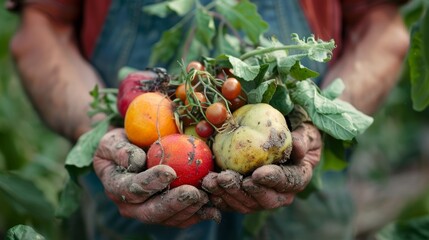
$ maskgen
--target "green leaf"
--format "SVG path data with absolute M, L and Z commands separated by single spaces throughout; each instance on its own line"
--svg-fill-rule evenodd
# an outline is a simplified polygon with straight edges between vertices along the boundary
M 412 219 L 404 221 L 398 221 L 394 223 L 390 224 L 384 228 L 378 233 L 376 235 L 376 240 L 401 240 L 405 239 L 410 240 L 424 240 L 429 239 L 429 215 L 421 217 Z
M 246 215 L 244 219 L 243 226 L 246 235 L 252 237 L 253 239 L 256 235 L 262 228 L 265 224 L 268 217 L 272 214 L 273 211 L 261 211 L 254 213 Z
M 278 85 L 274 94 L 269 103 L 272 106 L 281 112 L 285 116 L 290 113 L 293 109 L 294 105 L 290 98 L 287 88 L 283 85 Z
M 168 14 L 170 11 L 168 7 L 168 2 L 160 2 L 162 3 L 157 3 L 148 5 L 143 7 L 143 11 L 148 14 L 157 16 L 161 18 L 165 18 Z
M 261 64 L 260 67 L 258 75 L 251 81 L 240 81 L 242 88 L 245 92 L 249 92 L 257 88 L 261 83 L 265 81 L 265 74 L 267 73 L 269 66 L 268 64 Z
M 149 66 L 155 66 L 161 62 L 166 63 L 170 60 L 175 56 L 175 49 L 179 49 L 183 32 L 183 28 L 175 26 L 163 33 L 161 38 L 153 47 L 149 62 Z
M 208 50 L 207 45 L 195 39 L 193 39 L 190 43 L 190 47 L 187 49 L 183 49 L 187 52 L 180 52 L 180 57 L 181 55 L 184 62 L 189 62 L 193 60 L 200 59 L 201 59 L 201 56 L 204 56 L 208 54 L 209 52 L 209 48 Z
M 197 9 L 195 19 L 196 17 L 196 37 L 201 43 L 206 45 L 208 49 L 212 47 L 212 41 L 214 37 L 215 33 L 215 26 L 213 18 L 204 7 L 198 7 Z
M 348 164 L 345 160 L 346 158 L 345 153 L 346 155 L 346 149 L 344 146 L 343 142 L 328 135 L 327 134 L 324 138 L 323 143 L 324 143 L 322 155 L 323 161 L 323 171 L 327 171 L 331 170 L 338 171 L 342 170 L 346 168 Z
M 267 89 L 265 91 L 263 95 L 263 97 L 261 101 L 263 103 L 269 103 L 273 97 L 276 91 L 277 85 L 276 81 L 273 79 L 274 80 L 269 80 L 262 83 L 261 85 L 267 85 Z
M 56 211 L 55 215 L 60 218 L 68 218 L 73 213 L 77 210 L 80 204 L 81 194 L 81 188 L 77 185 L 75 181 L 70 178 L 66 183 L 66 184 L 61 193 L 59 201 L 59 205 Z
M 259 39 L 262 35 L 268 28 L 268 24 L 264 21 L 257 11 L 256 5 L 252 3 L 248 0 L 240 0 L 239 3 L 231 7 L 229 4 L 224 1 L 218 1 L 218 4 L 216 6 L 218 12 L 228 20 L 231 25 L 237 29 L 242 30 L 254 45 L 259 42 Z
M 228 59 L 231 64 L 233 69 L 234 75 L 244 80 L 249 81 L 253 80 L 259 74 L 260 66 L 258 65 L 252 66 L 243 61 L 238 58 L 232 56 L 228 56 Z
M 32 181 L 27 180 L 17 174 L 5 172 L 0 172 L 0 198 L 7 199 L 7 202 L 11 204 L 11 206 L 14 210 L 20 214 L 24 214 L 33 217 L 34 219 L 38 219 L 46 221 L 52 221 L 54 218 L 53 212 L 53 208 L 52 204 L 48 202 L 45 196 L 42 191 L 37 188 Z
M 108 129 L 109 123 L 113 116 L 110 116 L 99 122 L 97 126 L 92 129 L 81 136 L 73 147 L 67 155 L 65 163 L 66 167 L 73 167 L 82 168 L 90 166 L 92 164 L 93 156 L 98 145 L 100 140 L 107 131 Z
M 183 16 L 190 11 L 191 11 L 195 2 L 195 0 L 170 0 L 172 1 L 168 1 L 168 6 L 170 10 L 171 10 L 180 16 Z
M 214 49 L 217 55 L 225 54 L 234 56 L 239 55 L 240 49 L 240 44 L 239 40 L 235 37 L 229 34 L 218 33 L 216 39 L 216 48 Z
M 266 37 L 261 37 L 260 41 L 261 48 L 280 48 L 285 46 L 284 44 L 279 41 L 278 40 L 276 37 L 272 36 L 270 39 L 264 38 Z M 285 50 L 279 50 L 265 53 L 263 56 L 264 59 L 266 59 L 266 61 L 276 61 L 276 59 L 278 59 L 283 58 L 288 56 L 288 50 L 284 49 Z
M 148 5 L 148 6 L 143 7 L 143 11 L 151 15 L 154 15 L 159 17 L 164 18 L 171 12 L 175 12 L 178 16 L 183 16 L 191 10 L 195 1 L 196 0 L 169 0 L 171 1 L 166 1 L 158 3 Z
M 16 225 L 8 230 L 6 234 L 5 240 L 42 240 L 46 239 L 46 238 L 37 232 L 31 227 L 26 225 Z
M 373 119 L 357 110 L 352 105 L 340 100 L 331 100 L 323 96 L 318 92 L 318 88 L 309 80 L 306 80 L 297 82 L 295 88 L 291 92 L 291 98 L 294 103 L 302 106 L 307 112 L 314 124 L 321 130 L 337 139 L 346 140 L 351 140 L 366 130 L 372 123 Z
M 286 78 L 286 76 L 290 74 L 291 68 L 300 61 L 303 57 L 302 55 L 292 55 L 290 56 L 286 56 L 280 57 L 276 59 L 277 65 L 277 70 L 279 74 L 282 78 Z
M 130 73 L 138 71 L 138 69 L 131 67 L 127 66 L 125 66 L 121 68 L 118 73 L 118 79 L 121 81 L 127 77 Z
M 296 63 L 291 67 L 290 71 L 290 75 L 297 80 L 304 80 L 310 78 L 314 78 L 320 75 L 319 74 L 319 73 L 309 69 L 304 66 L 298 61 L 296 61 Z
M 332 40 L 328 42 L 324 42 L 324 41 L 319 39 L 317 40 L 312 36 L 301 40 L 298 35 L 294 33 L 293 35 L 292 33 L 292 39 L 296 44 L 301 46 L 301 48 L 306 49 L 307 49 L 307 56 L 312 60 L 320 62 L 325 62 L 329 61 L 332 57 L 332 52 L 335 47 L 335 44 L 333 40 Z
M 324 89 L 322 91 L 322 95 L 327 98 L 332 100 L 340 96 L 341 94 L 344 90 L 345 86 L 343 81 L 339 78 L 337 78 Z
M 410 68 L 411 88 L 411 94 L 413 105 L 414 110 L 419 111 L 423 111 L 429 104 L 429 47 L 427 44 L 429 41 L 429 15 L 427 12 L 420 22 L 413 27 L 411 34 L 411 43 L 409 56 L 408 60 Z
M 247 94 L 249 104 L 250 103 L 268 103 L 271 99 L 275 92 L 276 87 L 276 83 L 274 79 L 263 82 L 257 88 L 252 90 Z

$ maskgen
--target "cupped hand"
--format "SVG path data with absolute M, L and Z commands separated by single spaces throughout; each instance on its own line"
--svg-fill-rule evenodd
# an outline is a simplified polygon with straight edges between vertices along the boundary
M 273 209 L 291 204 L 297 193 L 303 191 L 310 181 L 312 177 L 313 170 L 320 160 L 321 155 L 322 143 L 321 135 L 318 129 L 313 125 L 309 123 L 302 123 L 292 132 L 293 142 L 293 149 L 290 158 L 285 164 L 277 165 L 275 164 L 265 165 L 258 168 L 249 176 L 244 178 L 238 173 L 230 170 L 226 170 L 219 173 L 212 172 L 203 179 L 203 188 L 211 194 L 210 198 L 214 205 L 223 210 L 230 210 L 245 213 L 249 213 L 260 210 L 267 209 Z
M 209 201 L 207 194 L 203 191 L 189 185 L 180 186 L 173 189 L 168 189 L 169 184 L 176 178 L 176 173 L 172 168 L 166 165 L 159 165 L 149 169 L 145 170 L 145 166 L 146 154 L 142 149 L 130 143 L 127 139 L 123 129 L 119 128 L 108 132 L 101 140 L 95 154 L 93 164 L 95 172 L 100 179 L 105 189 L 106 194 L 115 202 L 122 216 L 136 219 L 145 223 L 166 225 L 167 226 L 186 227 L 207 219 L 211 219 L 220 222 L 220 213 L 218 209 L 205 206 Z

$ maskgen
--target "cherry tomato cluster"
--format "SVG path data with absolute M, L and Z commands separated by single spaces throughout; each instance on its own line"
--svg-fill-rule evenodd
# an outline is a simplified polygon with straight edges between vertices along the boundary
M 235 78 L 230 69 L 219 69 L 212 73 L 206 70 L 205 66 L 201 62 L 195 61 L 190 61 L 186 67 L 187 79 L 181 84 L 177 86 L 175 93 L 176 99 L 180 102 L 179 113 L 184 126 L 194 126 L 196 134 L 202 138 L 208 138 L 221 129 L 227 120 L 231 115 L 231 111 L 235 110 L 247 103 L 246 95 L 242 89 L 241 83 Z

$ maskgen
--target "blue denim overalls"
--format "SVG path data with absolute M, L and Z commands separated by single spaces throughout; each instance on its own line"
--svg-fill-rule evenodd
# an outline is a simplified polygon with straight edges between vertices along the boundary
M 108 87 L 117 86 L 118 82 L 117 77 L 119 69 L 124 66 L 129 66 L 139 69 L 143 69 L 147 66 L 150 53 L 151 46 L 158 41 L 162 32 L 175 24 L 178 19 L 173 16 L 167 19 L 163 19 L 153 16 L 149 16 L 142 11 L 143 6 L 157 2 L 157 0 L 112 0 L 111 6 L 93 55 L 91 61 Z M 122 218 L 113 202 L 106 197 L 102 186 L 97 177 L 92 173 L 84 179 L 84 184 L 88 197 L 86 205 L 90 206 L 85 212 L 88 228 L 88 239 L 188 239 L 209 240 L 220 239 L 224 240 L 231 239 L 244 239 L 242 224 L 244 216 L 240 214 L 230 213 L 223 213 L 222 223 L 218 224 L 212 221 L 203 222 L 186 229 L 179 229 L 153 225 L 146 225 L 134 220 Z M 311 33 L 306 20 L 299 5 L 299 0 L 256 0 L 257 7 L 264 20 L 268 22 L 270 26 L 267 36 L 276 36 L 281 42 L 286 43 L 290 42 L 290 33 L 298 33 L 300 37 L 308 37 Z M 292 218 L 296 221 L 303 221 L 306 215 L 293 216 L 299 213 L 289 207 L 275 212 L 267 221 L 266 225 L 258 238 L 275 239 L 291 239 L 299 235 L 299 239 L 307 239 L 302 235 L 321 226 L 322 219 L 317 219 L 318 227 L 308 226 L 313 229 L 307 229 L 298 222 L 288 221 Z M 303 62 L 304 65 L 323 74 L 327 65 L 313 62 Z M 297 235 L 287 228 L 291 224 L 298 225 Z M 300 200 L 296 200 L 294 205 L 302 203 L 303 208 L 307 209 L 309 205 Z M 317 218 L 317 214 L 308 216 Z M 313 201 L 318 202 L 318 197 Z

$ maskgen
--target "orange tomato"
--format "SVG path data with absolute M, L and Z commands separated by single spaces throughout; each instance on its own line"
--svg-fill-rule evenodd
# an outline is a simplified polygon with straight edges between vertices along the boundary
M 148 92 L 138 96 L 131 102 L 126 113 L 124 123 L 125 132 L 130 142 L 142 148 L 147 148 L 154 142 L 162 137 L 179 132 L 174 116 L 174 110 L 172 101 L 166 96 L 160 93 L 154 92 Z

